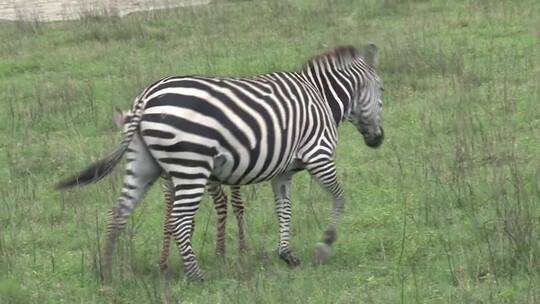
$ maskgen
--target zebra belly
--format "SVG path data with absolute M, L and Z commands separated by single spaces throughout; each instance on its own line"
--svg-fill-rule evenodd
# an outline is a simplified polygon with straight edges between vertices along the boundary
M 254 181 L 258 176 L 260 172 L 247 170 L 247 168 L 243 168 L 240 166 L 237 170 L 233 170 L 235 163 L 234 159 L 228 155 L 226 158 L 222 156 L 218 156 L 214 158 L 214 163 L 212 173 L 210 179 L 219 183 L 229 185 L 238 185 L 251 184 L 263 181 L 268 178 L 261 177 L 260 181 Z
M 218 158 L 214 163 L 214 169 L 210 178 L 210 180 L 227 185 L 239 185 L 254 184 L 268 181 L 281 174 L 289 172 L 297 172 L 304 169 L 304 164 L 299 158 L 295 158 L 288 162 L 281 164 L 280 168 L 276 168 L 272 174 L 263 175 L 259 174 L 260 172 L 253 171 L 247 174 L 239 175 L 235 175 L 226 169 L 224 168 L 230 168 L 233 164 L 233 160 L 231 158 L 224 162 Z

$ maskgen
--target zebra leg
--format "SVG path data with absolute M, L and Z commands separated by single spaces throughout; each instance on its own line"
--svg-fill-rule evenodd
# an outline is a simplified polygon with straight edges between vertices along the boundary
M 174 188 L 172 182 L 168 177 L 164 177 L 162 187 L 162 189 L 166 204 L 166 207 L 163 230 L 164 232 L 163 244 L 160 256 L 159 265 L 160 270 L 163 271 L 168 268 L 167 263 L 169 256 L 170 250 L 170 246 L 172 234 L 169 225 L 169 220 L 171 215 L 173 204 Z
M 134 209 L 142 199 L 147 190 L 159 176 L 161 169 L 150 156 L 145 147 L 134 144 L 132 150 L 127 153 L 127 162 L 123 188 L 116 207 L 112 209 L 109 215 L 109 223 L 107 227 L 107 238 L 101 268 L 101 276 L 103 280 L 109 280 L 111 276 L 111 270 L 112 256 L 115 249 L 118 237 L 124 228 L 127 221 L 130 215 Z
M 196 257 L 193 251 L 192 244 L 193 219 L 199 207 L 202 197 L 204 193 L 207 181 L 202 179 L 191 180 L 186 178 L 182 179 L 173 177 L 173 181 L 175 193 L 173 207 L 169 221 L 169 226 L 178 246 L 180 253 L 182 257 L 185 271 L 189 279 L 196 281 L 203 281 L 203 274 L 199 267 Z
M 330 248 L 337 238 L 337 225 L 343 211 L 345 200 L 344 202 L 343 189 L 337 181 L 336 171 L 334 161 L 331 159 L 324 159 L 307 165 L 306 167 L 310 174 L 316 178 L 324 188 L 332 194 L 333 198 L 333 208 L 329 225 L 325 232 L 322 243 L 316 243 L 315 259 L 317 263 L 324 263 L 329 257 L 331 252 Z
M 240 188 L 239 186 L 231 186 L 231 202 L 237 222 L 238 227 L 239 247 L 240 254 L 248 251 L 248 247 L 246 242 L 245 229 L 244 210 L 244 206 L 241 195 Z
M 227 212 L 227 197 L 223 190 L 223 188 L 220 184 L 216 183 L 211 183 L 208 188 L 213 199 L 216 212 L 217 216 L 217 220 L 216 253 L 217 256 L 225 256 L 225 231 Z
M 291 267 L 296 267 L 300 265 L 300 260 L 293 255 L 291 250 L 289 247 L 289 236 L 291 216 L 290 187 L 292 176 L 292 174 L 285 174 L 276 177 L 272 181 L 272 187 L 275 199 L 276 211 L 278 217 L 280 229 L 280 235 L 278 249 L 278 256 L 282 259 Z

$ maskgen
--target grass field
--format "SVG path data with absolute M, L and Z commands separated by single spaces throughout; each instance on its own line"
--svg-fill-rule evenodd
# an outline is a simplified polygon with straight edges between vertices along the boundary
M 87 16 L 79 21 L 62 23 L 0 22 L 0 303 L 433 303 L 540 303 L 540 7 L 537 1 L 356 1 L 352 0 L 222 1 L 212 5 L 137 14 L 121 19 Z M 244 187 L 251 250 L 244 258 L 238 255 L 234 216 L 229 217 L 226 259 L 214 257 L 215 215 L 207 197 L 198 213 L 194 245 L 207 279 L 203 285 L 186 282 L 176 248 L 172 253 L 172 269 L 163 275 L 157 267 L 164 207 L 159 187 L 154 187 L 131 219 L 115 255 L 113 284 L 101 286 L 96 269 L 103 243 L 106 214 L 120 192 L 122 169 L 98 184 L 61 193 L 52 190 L 53 183 L 104 155 L 120 140 L 112 119 L 114 106 L 128 110 L 134 97 L 148 84 L 167 74 L 246 75 L 299 68 L 306 59 L 328 48 L 342 44 L 361 45 L 371 40 L 381 48 L 379 73 L 385 84 L 383 118 L 387 138 L 380 150 L 369 149 L 351 125 L 341 127 L 337 159 L 339 175 L 346 191 L 347 205 L 331 260 L 323 266 L 313 265 L 313 246 L 322 236 L 331 207 L 330 198 L 305 172 L 295 176 L 293 191 L 292 247 L 303 262 L 300 270 L 291 270 L 275 256 L 278 228 L 269 184 Z

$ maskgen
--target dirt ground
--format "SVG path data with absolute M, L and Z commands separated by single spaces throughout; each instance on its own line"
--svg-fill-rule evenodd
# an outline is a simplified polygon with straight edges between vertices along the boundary
M 0 19 L 9 20 L 53 21 L 78 19 L 82 16 L 95 15 L 112 15 L 121 17 L 133 12 L 156 9 L 161 9 L 170 7 L 174 7 L 209 4 L 212 0 L 0 0 Z

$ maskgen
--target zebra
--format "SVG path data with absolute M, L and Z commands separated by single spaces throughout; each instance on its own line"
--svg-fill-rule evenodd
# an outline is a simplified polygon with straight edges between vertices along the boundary
M 225 229 L 227 213 L 227 203 L 228 199 L 221 185 L 217 184 L 212 184 L 207 188 L 212 198 L 217 216 L 216 248 L 215 255 L 220 256 L 225 256 Z M 170 241 L 172 236 L 172 232 L 168 224 L 171 214 L 173 205 L 174 189 L 171 179 L 165 175 L 163 175 L 162 191 L 166 204 L 165 216 L 163 228 L 163 243 L 158 264 L 161 271 L 165 271 L 168 267 L 167 263 L 170 251 Z M 245 253 L 248 249 L 245 234 L 244 207 L 239 186 L 231 186 L 231 202 L 237 222 L 238 228 L 238 235 L 239 249 L 240 253 Z M 129 114 L 118 109 L 116 111 L 114 120 L 117 127 L 121 129 L 125 126 L 126 118 Z M 138 134 L 134 134 L 135 140 L 131 142 L 133 152 L 146 148 L 138 146 L 143 142 Z M 104 260 L 110 260 L 113 256 L 106 256 Z M 193 222 L 192 235 L 195 226 Z
M 289 245 L 291 214 L 290 188 L 293 174 L 306 169 L 333 197 L 333 206 L 328 226 L 325 231 L 322 242 L 317 244 L 315 251 L 326 257 L 337 237 L 337 226 L 344 207 L 344 192 L 338 180 L 334 158 L 338 137 L 337 128 L 345 121 L 351 122 L 361 134 L 366 145 L 375 149 L 383 143 L 384 134 L 381 122 L 382 98 L 382 83 L 376 72 L 378 50 L 374 44 L 370 44 L 360 51 L 351 46 L 337 47 L 309 59 L 300 70 L 289 72 L 277 72 L 249 77 L 215 77 L 197 76 L 165 77 L 151 85 L 135 98 L 119 146 L 108 155 L 81 172 L 57 184 L 59 189 L 98 181 L 111 172 L 125 153 L 128 159 L 122 193 L 108 225 L 105 257 L 113 252 L 116 240 L 130 215 L 152 183 L 164 172 L 171 178 L 175 193 L 169 224 L 181 254 L 186 275 L 191 280 L 202 281 L 204 277 L 192 247 L 191 237 L 193 221 L 207 184 L 245 185 L 271 181 L 279 224 L 278 256 L 291 267 L 299 267 L 300 261 L 293 253 Z M 137 154 L 131 153 L 130 142 L 138 140 L 133 134 L 139 134 L 143 141 Z M 104 260 L 105 274 L 110 273 L 110 261 Z

